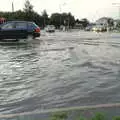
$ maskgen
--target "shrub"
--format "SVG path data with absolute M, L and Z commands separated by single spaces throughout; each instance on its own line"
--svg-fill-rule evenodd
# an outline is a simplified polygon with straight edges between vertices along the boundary
M 96 113 L 96 115 L 91 119 L 94 120 L 105 120 L 105 118 L 104 114 L 100 113 Z
M 66 114 L 68 113 L 62 112 L 58 113 L 54 113 L 51 118 L 51 120 L 63 120 L 67 119 L 68 115 Z
M 112 119 L 114 120 L 120 120 L 120 116 L 117 116 Z

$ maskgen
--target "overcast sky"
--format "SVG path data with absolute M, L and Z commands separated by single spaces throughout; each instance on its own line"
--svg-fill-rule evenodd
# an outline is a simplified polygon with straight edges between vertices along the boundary
M 34 6 L 34 10 L 41 14 L 41 12 L 45 9 L 50 16 L 52 14 L 50 13 L 59 12 L 70 12 L 76 17 L 74 18 L 79 18 L 79 19 L 83 18 L 87 18 L 91 21 L 94 21 L 99 18 L 103 16 L 110 17 L 116 18 L 115 19 L 120 17 L 119 12 L 118 6 L 120 6 L 120 5 L 114 5 L 111 3 L 120 3 L 120 0 L 30 0 L 31 4 Z M 12 11 L 12 1 L 14 2 L 14 9 L 16 10 L 20 9 L 22 10 L 24 6 L 25 0 L 4 0 L 0 0 L 1 1 L 0 6 L 0 11 Z M 61 6 L 61 11 L 60 9 Z

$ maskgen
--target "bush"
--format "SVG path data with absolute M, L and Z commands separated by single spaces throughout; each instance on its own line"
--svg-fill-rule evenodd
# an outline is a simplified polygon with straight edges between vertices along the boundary
M 77 120 L 86 120 L 86 118 L 82 117 L 81 117 Z
M 120 120 L 120 116 L 117 116 L 112 119 L 114 120 Z
M 63 120 L 67 119 L 68 116 L 67 113 L 63 112 L 59 112 L 61 113 L 56 113 L 52 115 L 51 120 Z
M 94 120 L 105 120 L 105 118 L 104 114 L 100 113 L 96 113 L 96 115 L 91 119 Z

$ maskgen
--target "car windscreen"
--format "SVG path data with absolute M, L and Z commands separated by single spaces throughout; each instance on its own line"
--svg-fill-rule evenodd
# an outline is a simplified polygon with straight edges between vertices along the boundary
M 33 22 L 29 22 L 28 24 L 28 28 L 31 29 L 32 28 L 33 29 L 38 27 L 38 25 L 37 25 Z

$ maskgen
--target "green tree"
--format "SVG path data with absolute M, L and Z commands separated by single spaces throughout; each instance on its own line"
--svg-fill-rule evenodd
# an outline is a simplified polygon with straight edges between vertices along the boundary
M 74 15 L 73 17 L 71 13 L 61 13 L 63 14 L 57 13 L 55 13 L 51 15 L 50 19 L 50 23 L 54 25 L 58 28 L 60 27 L 60 25 L 70 26 L 73 27 L 75 23 Z
M 26 1 L 24 5 L 24 11 L 27 12 L 32 12 L 33 10 L 33 5 L 29 2 L 31 1 L 27 0 Z
M 110 26 L 110 27 L 114 25 L 114 20 L 112 18 L 108 18 L 107 23 L 108 21 L 108 26 Z
M 92 120 L 105 120 L 105 115 L 102 113 L 96 113 L 94 117 L 93 116 Z
M 89 22 L 86 18 L 82 18 L 84 19 L 81 19 L 81 24 L 82 24 L 84 28 L 87 27 L 88 23 L 89 25 Z
M 58 13 L 53 13 L 50 18 L 50 24 L 52 24 L 56 26 L 56 28 L 59 28 L 60 26 L 60 14 Z
M 120 120 L 120 116 L 117 116 L 112 119 L 114 120 Z
M 52 120 L 65 120 L 69 117 L 68 116 L 66 112 L 59 112 L 61 113 L 56 113 L 52 114 L 51 119 Z
M 46 10 L 43 10 L 42 15 L 43 17 L 48 18 L 48 15 Z
M 24 11 L 26 16 L 25 19 L 28 20 L 32 20 L 34 12 L 33 9 L 33 5 L 29 2 L 31 1 L 27 0 L 26 1 L 24 5 Z

